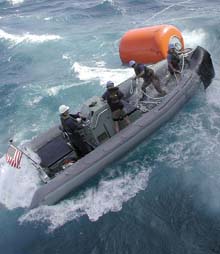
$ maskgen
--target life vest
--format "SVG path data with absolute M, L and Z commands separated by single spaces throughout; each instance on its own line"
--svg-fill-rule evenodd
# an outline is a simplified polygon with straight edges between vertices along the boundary
M 150 78 L 153 74 L 153 70 L 150 68 L 146 66 L 144 66 L 144 74 L 145 78 Z
M 179 56 L 176 52 L 172 52 L 168 51 L 168 55 L 169 61 L 172 63 L 170 64 L 177 65 L 178 65 L 180 61 L 180 57 Z
M 122 92 L 120 91 L 118 87 L 114 87 L 110 89 L 108 89 L 107 97 L 107 101 L 112 111 L 116 111 L 115 110 L 123 108 L 123 103 L 122 105 L 121 99 L 123 96 Z
M 68 133 L 68 134 L 75 135 L 79 135 L 81 127 L 73 116 L 69 115 L 68 117 L 61 117 L 61 121 L 64 131 Z

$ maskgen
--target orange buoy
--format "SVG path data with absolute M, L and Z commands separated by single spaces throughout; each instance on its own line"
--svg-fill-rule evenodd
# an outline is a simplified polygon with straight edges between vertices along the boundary
M 130 30 L 124 34 L 120 42 L 119 48 L 119 52 L 122 63 L 127 64 L 130 60 L 134 60 L 140 63 L 155 63 L 162 60 L 166 58 L 168 49 L 168 45 L 171 43 L 180 49 L 184 47 L 184 41 L 181 33 L 175 26 L 169 25 L 158 25 L 156 26 L 148 27 L 137 29 Z

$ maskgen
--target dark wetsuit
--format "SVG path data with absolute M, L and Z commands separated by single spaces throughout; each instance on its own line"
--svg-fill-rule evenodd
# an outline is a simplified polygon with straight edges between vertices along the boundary
M 66 131 L 70 138 L 71 144 L 73 145 L 77 152 L 79 156 L 81 156 L 85 155 L 90 152 L 90 151 L 87 145 L 83 140 L 83 138 L 80 133 L 81 128 L 82 130 L 82 125 L 77 122 L 76 118 L 80 117 L 79 116 L 70 114 L 69 116 L 65 117 L 61 117 L 61 121 L 64 131 Z
M 179 71 L 180 69 L 180 58 L 178 54 L 179 53 L 174 52 L 176 51 L 170 51 L 169 49 L 167 57 L 168 67 L 169 72 L 173 75 L 175 71 L 171 68 L 174 67 L 173 68 Z M 169 65 L 172 65 L 172 67 L 171 66 Z
M 142 88 L 143 92 L 146 92 L 146 87 L 147 87 L 152 83 L 154 87 L 157 91 L 157 92 L 161 94 L 165 94 L 165 91 L 162 90 L 160 86 L 160 81 L 159 79 L 152 69 L 142 64 L 135 64 L 134 69 L 136 76 L 140 75 L 143 71 L 143 75 L 140 77 L 144 79 L 143 85 L 142 83 Z
M 137 77 L 141 72 L 144 72 L 142 76 L 141 77 L 145 80 L 143 81 L 149 85 L 152 81 L 153 75 L 154 74 L 153 70 L 142 64 L 137 64 L 134 66 L 134 70 Z

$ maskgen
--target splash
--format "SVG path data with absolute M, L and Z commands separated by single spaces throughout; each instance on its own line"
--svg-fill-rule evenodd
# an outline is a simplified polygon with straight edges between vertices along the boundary
M 68 222 L 78 218 L 84 215 L 87 215 L 91 221 L 96 221 L 102 216 L 107 213 L 111 211 L 115 212 L 121 210 L 123 203 L 127 201 L 136 195 L 139 191 L 144 190 L 147 186 L 148 181 L 151 170 L 143 167 L 145 166 L 138 166 L 132 173 L 130 172 L 123 176 L 118 177 L 115 179 L 110 180 L 107 178 L 100 181 L 98 187 L 94 188 L 90 188 L 78 197 L 71 200 L 66 200 L 56 205 L 52 206 L 43 206 L 36 209 L 32 210 L 25 214 L 19 219 L 20 223 L 23 223 L 31 221 L 36 221 L 45 222 L 49 223 L 49 231 L 52 231 Z M 133 166 L 135 166 L 135 162 L 132 162 Z
M 204 30 L 202 29 L 197 29 L 199 30 L 194 30 L 188 31 L 190 30 L 185 30 L 182 32 L 185 44 L 185 47 L 190 47 L 194 48 L 195 47 L 198 45 L 202 46 L 206 44 L 207 36 Z
M 90 80 L 99 80 L 100 84 L 101 85 L 105 86 L 106 82 L 109 80 L 111 80 L 116 84 L 120 83 L 127 79 L 129 77 L 133 75 L 133 71 L 131 68 L 121 69 L 108 69 L 104 67 L 92 67 L 84 66 L 76 62 L 75 62 L 72 67 L 72 69 L 77 75 L 80 80 L 85 80 L 83 81 Z
M 0 39 L 2 39 L 8 41 L 14 45 L 16 45 L 24 42 L 29 43 L 43 43 L 48 41 L 59 40 L 63 38 L 58 35 L 51 35 L 47 34 L 43 35 L 38 35 L 27 33 L 22 34 L 24 35 L 20 35 L 10 34 L 8 33 L 3 30 L 0 29 Z
M 39 183 L 39 179 L 37 171 L 27 158 L 23 155 L 21 162 L 21 168 L 17 169 L 13 168 L 7 164 L 4 156 L 0 160 L 0 202 L 6 207 L 11 210 L 20 207 L 24 208 L 29 206 L 33 195 Z

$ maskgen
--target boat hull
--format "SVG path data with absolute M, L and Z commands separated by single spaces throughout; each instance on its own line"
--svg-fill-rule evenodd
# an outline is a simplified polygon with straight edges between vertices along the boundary
M 194 59 L 193 54 L 191 60 L 195 65 L 182 76 L 181 80 L 172 92 L 167 95 L 161 103 L 132 123 L 91 152 L 58 175 L 49 182 L 38 189 L 33 196 L 30 208 L 34 208 L 40 205 L 51 205 L 56 203 L 99 172 L 108 165 L 120 158 L 139 144 L 144 140 L 146 141 L 148 137 L 167 121 L 177 114 L 177 113 L 183 106 L 194 94 L 203 81 L 202 82 L 201 73 L 197 70 L 200 70 L 199 66 L 203 61 L 203 55 L 196 53 L 195 56 L 198 59 Z M 212 66 L 208 68 L 214 68 Z M 210 71 L 214 73 L 212 69 Z

